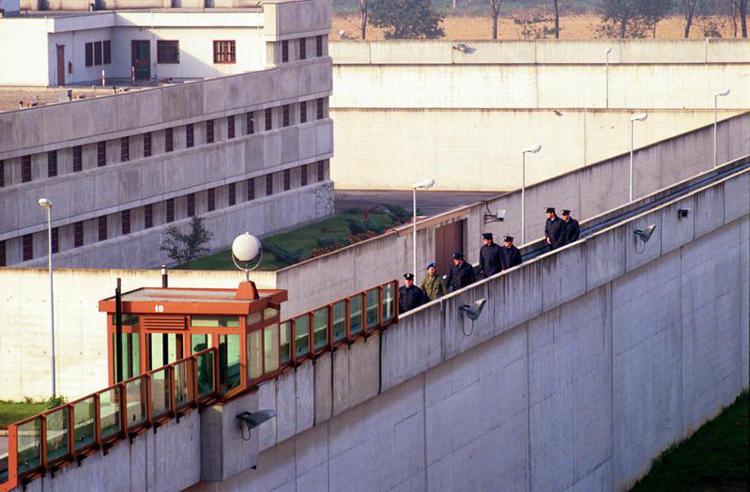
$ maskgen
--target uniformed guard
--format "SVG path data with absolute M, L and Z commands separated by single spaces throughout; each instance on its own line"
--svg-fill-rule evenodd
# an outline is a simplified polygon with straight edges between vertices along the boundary
M 500 246 L 493 242 L 493 233 L 483 233 L 483 245 L 480 250 L 479 269 L 485 278 L 487 278 L 501 271 L 502 267 L 500 250 Z
M 427 267 L 427 273 L 422 281 L 421 287 L 427 300 L 428 301 L 432 301 L 446 295 L 446 290 L 443 281 L 437 271 L 435 263 L 430 262 Z
M 579 239 L 580 235 L 580 229 L 579 222 L 571 217 L 570 210 L 562 210 L 563 232 L 562 236 L 561 245 L 569 244 Z
M 464 255 L 460 252 L 453 252 L 453 264 L 447 276 L 446 282 L 449 292 L 455 291 L 467 286 L 475 282 L 474 268 L 464 260 Z
M 406 273 L 403 275 L 404 279 L 404 285 L 399 288 L 399 313 L 404 313 L 420 306 L 425 302 L 424 294 L 421 289 L 414 285 L 414 275 L 411 273 Z
M 507 235 L 504 238 L 504 243 L 502 248 L 501 246 L 501 257 L 503 269 L 508 269 L 521 264 L 523 262 L 520 250 L 513 245 L 514 237 Z
M 547 244 L 553 249 L 560 247 L 560 242 L 563 231 L 562 221 L 556 214 L 555 208 L 549 206 L 546 210 L 546 214 L 547 218 L 545 226 L 545 239 Z

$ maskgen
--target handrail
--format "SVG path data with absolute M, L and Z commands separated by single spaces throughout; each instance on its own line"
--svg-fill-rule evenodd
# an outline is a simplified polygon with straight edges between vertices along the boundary
M 7 492 L 49 472 L 53 472 L 71 463 L 81 461 L 99 449 L 105 453 L 118 441 L 133 438 L 151 428 L 156 429 L 167 421 L 179 418 L 197 408 L 218 401 L 228 401 L 256 388 L 259 384 L 342 346 L 364 339 L 398 321 L 398 280 L 391 280 L 280 322 L 260 327 L 248 333 L 248 338 L 254 335 L 259 342 L 252 354 L 258 357 L 260 372 L 251 378 L 252 368 L 240 368 L 249 374 L 238 385 L 222 391 L 219 348 L 211 347 L 163 366 L 122 381 L 91 394 L 11 424 L 8 428 L 7 470 L 0 465 L 0 492 Z M 266 330 L 277 330 L 275 351 L 276 361 L 270 360 L 265 350 Z M 299 332 L 298 327 L 307 329 Z

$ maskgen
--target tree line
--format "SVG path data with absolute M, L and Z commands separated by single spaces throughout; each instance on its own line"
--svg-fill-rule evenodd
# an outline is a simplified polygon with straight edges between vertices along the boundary
M 658 23 L 672 14 L 680 15 L 684 21 L 684 38 L 688 38 L 697 19 L 708 19 L 710 15 L 727 16 L 734 28 L 735 37 L 748 38 L 747 17 L 749 0 L 600 0 L 597 9 L 602 21 L 596 32 L 602 37 L 623 38 L 642 38 L 650 35 L 655 37 Z M 443 37 L 445 33 L 441 25 L 445 15 L 434 7 L 431 0 L 358 0 L 360 19 L 360 39 L 366 39 L 368 25 L 383 28 L 387 39 L 433 39 Z M 523 24 L 523 33 L 529 37 L 553 37 L 559 39 L 562 28 L 560 24 L 561 11 L 565 6 L 565 0 L 551 0 L 548 5 L 549 17 L 540 16 L 529 19 L 514 19 L 515 24 Z M 508 0 L 484 0 L 491 25 L 492 39 L 498 39 L 501 10 Z M 720 37 L 720 28 L 709 21 L 703 32 L 708 37 Z M 454 10 L 457 3 L 453 0 Z

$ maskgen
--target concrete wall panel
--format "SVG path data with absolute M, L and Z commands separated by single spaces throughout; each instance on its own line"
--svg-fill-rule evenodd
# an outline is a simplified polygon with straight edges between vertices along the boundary
M 661 225 L 663 230 L 662 239 L 662 254 L 666 254 L 683 245 L 691 241 L 695 236 L 696 209 L 694 196 L 679 201 L 671 205 L 663 212 Z M 683 218 L 679 218 L 679 210 L 688 210 L 688 216 Z
M 258 408 L 273 410 L 278 412 L 276 396 L 277 392 L 277 381 L 271 380 L 260 385 L 258 389 Z M 262 452 L 276 445 L 279 441 L 277 431 L 278 424 L 277 419 L 272 419 L 268 421 L 271 424 L 262 426 L 258 429 L 257 438 L 259 442 L 257 451 Z
M 586 270 L 586 290 L 591 291 L 621 276 L 625 271 L 625 255 L 627 232 L 625 227 L 618 227 L 607 233 L 597 234 L 587 239 L 581 248 L 585 250 Z
M 328 353 L 317 359 L 314 368 L 314 389 L 315 393 L 314 397 L 315 411 L 314 423 L 317 425 L 330 419 L 332 414 L 333 399 L 332 370 L 332 354 Z
M 625 230 L 626 250 L 626 271 L 630 271 L 652 261 L 661 255 L 661 239 L 664 233 L 662 229 L 662 222 L 663 210 L 659 210 L 645 215 L 622 226 Z M 652 226 L 655 226 L 648 241 L 644 242 L 640 237 L 636 236 L 635 231 L 639 230 L 647 234 L 647 229 Z
M 296 424 L 297 420 L 296 411 L 296 378 L 294 372 L 288 372 L 278 377 L 276 385 L 276 404 L 275 406 L 277 413 L 275 420 L 277 429 L 277 443 L 289 438 L 296 434 Z
M 724 214 L 725 224 L 745 215 L 750 211 L 750 175 L 746 175 L 735 180 L 727 181 L 724 186 L 725 209 Z
M 294 372 L 296 389 L 295 399 L 296 415 L 296 422 L 295 435 L 303 432 L 314 425 L 315 417 L 316 398 L 315 383 L 315 375 L 320 359 L 317 359 L 315 364 L 307 364 L 300 367 Z

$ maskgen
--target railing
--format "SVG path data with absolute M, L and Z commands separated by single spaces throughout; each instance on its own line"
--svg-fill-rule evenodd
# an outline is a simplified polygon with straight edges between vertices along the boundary
M 235 375 L 222 374 L 219 348 L 213 347 L 119 383 L 97 392 L 8 426 L 8 456 L 0 459 L 0 492 L 5 492 L 45 474 L 81 460 L 100 449 L 105 453 L 117 441 L 131 439 L 150 428 L 157 428 L 164 422 L 221 399 L 231 399 L 293 367 L 365 337 L 398 321 L 398 282 L 394 280 L 294 317 L 289 320 L 252 331 L 248 335 L 248 363 L 246 385 L 232 386 L 226 382 Z

